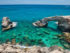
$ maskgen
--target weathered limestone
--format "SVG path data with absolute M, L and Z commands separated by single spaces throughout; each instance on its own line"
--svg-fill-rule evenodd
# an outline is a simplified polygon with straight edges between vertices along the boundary
M 49 53 L 64 53 L 58 50 L 55 50 Z
M 66 32 L 64 32 L 64 36 L 63 34 L 65 40 L 69 43 L 70 43 L 70 33 Z
M 70 33 L 68 32 L 63 32 L 63 34 L 62 35 L 58 35 L 58 36 L 60 40 L 60 41 L 64 47 L 69 49 L 70 47 Z
M 62 51 L 63 52 L 64 51 L 63 48 L 57 46 L 53 46 L 49 48 L 49 51 L 58 50 Z
M 70 29 L 70 16 L 54 16 L 56 17 L 51 17 L 45 18 L 39 21 L 33 23 L 34 26 L 39 27 L 43 27 L 47 25 L 48 23 L 48 21 L 57 21 L 58 23 L 58 28 L 62 30 L 63 31 L 69 31 Z
M 46 47 L 34 46 L 28 47 L 26 48 L 22 46 L 20 47 L 15 45 L 7 44 L 4 44 L 0 45 L 0 53 L 70 53 L 70 51 L 65 49 L 65 50 L 62 48 L 57 46 L 53 46 L 49 48 L 50 47 Z M 23 47 L 23 48 L 22 49 L 22 47 Z
M 2 31 L 4 31 L 10 29 L 14 27 L 16 27 L 17 23 L 15 22 L 11 22 L 9 18 L 7 17 L 3 17 L 2 24 Z
M 43 23 L 40 21 L 38 21 L 32 24 L 35 26 L 38 27 L 46 27 L 48 23 Z
M 64 49 L 64 53 L 70 53 L 70 51 L 66 49 L 65 51 Z

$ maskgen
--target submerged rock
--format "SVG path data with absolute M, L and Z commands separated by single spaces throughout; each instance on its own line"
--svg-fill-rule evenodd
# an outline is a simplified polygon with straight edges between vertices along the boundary
M 70 47 L 70 45 L 68 44 L 64 44 L 64 47 L 69 49 Z
M 46 31 L 44 31 L 44 33 L 49 35 L 50 33 Z
M 16 44 L 16 40 L 14 39 L 13 38 L 11 42 L 14 46 Z

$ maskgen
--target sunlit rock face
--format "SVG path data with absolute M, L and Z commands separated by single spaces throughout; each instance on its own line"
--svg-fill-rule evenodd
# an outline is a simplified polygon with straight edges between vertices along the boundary
M 60 42 L 65 48 L 70 49 L 70 33 L 68 32 L 63 32 L 63 34 L 62 35 L 58 35 L 58 36 L 60 40 Z
M 8 25 L 10 21 L 8 17 L 3 17 L 2 22 L 2 26 L 6 26 L 4 27 L 8 26 Z
M 69 43 L 70 43 L 70 33 L 64 32 L 64 36 L 63 34 L 65 40 Z
M 12 25 L 10 25 L 10 19 L 7 17 L 3 17 L 2 24 L 2 31 L 6 30 L 11 28 Z
M 17 23 L 15 22 L 11 22 L 9 18 L 7 17 L 3 17 L 2 24 L 2 31 L 4 31 L 10 29 L 14 27 L 16 27 Z

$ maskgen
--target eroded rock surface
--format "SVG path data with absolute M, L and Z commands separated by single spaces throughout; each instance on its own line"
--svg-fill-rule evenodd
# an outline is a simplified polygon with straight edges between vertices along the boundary
M 70 33 L 66 32 L 64 32 L 64 36 L 63 34 L 65 40 L 69 43 L 70 43 Z
M 65 50 L 62 48 L 57 46 L 53 46 L 49 48 L 50 47 L 43 47 L 37 46 L 25 47 L 21 46 L 21 48 L 19 44 L 19 46 L 8 44 L 4 44 L 0 45 L 0 53 L 70 53 L 70 51 L 69 50 Z
M 59 39 L 60 39 L 60 43 L 66 48 L 70 49 L 70 32 L 63 32 L 63 34 L 62 35 L 58 35 Z
M 17 23 L 18 22 L 11 22 L 9 18 L 7 17 L 3 17 L 2 22 L 2 31 L 8 30 L 14 27 L 16 27 Z
M 39 27 L 43 27 L 47 25 L 48 27 L 48 22 L 51 21 L 57 21 L 58 23 L 58 28 L 62 31 L 70 31 L 70 16 L 56 16 L 52 17 L 47 17 L 33 23 L 34 26 Z

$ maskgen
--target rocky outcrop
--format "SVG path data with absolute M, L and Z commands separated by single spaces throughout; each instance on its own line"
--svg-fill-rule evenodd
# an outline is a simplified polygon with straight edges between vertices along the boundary
M 37 27 L 43 27 L 47 25 L 48 25 L 48 21 L 57 21 L 58 23 L 58 28 L 63 31 L 70 31 L 70 16 L 53 16 L 55 17 L 50 17 L 44 18 L 41 20 L 34 22 L 33 25 Z
M 70 43 L 70 33 L 66 32 L 65 31 L 63 35 L 65 40 L 69 43 Z
M 60 43 L 66 48 L 70 49 L 70 33 L 68 32 L 63 32 L 63 34 L 62 35 L 58 35 L 59 39 L 60 39 Z
M 17 23 L 15 22 L 11 22 L 9 18 L 7 17 L 3 17 L 2 24 L 2 31 L 4 31 L 10 29 L 14 27 L 16 27 Z
M 19 45 L 20 46 L 15 45 L 11 45 L 9 42 L 8 44 L 4 44 L 0 45 L 0 53 L 70 53 L 70 51 L 69 50 L 65 50 L 62 48 L 57 46 L 53 46 L 49 48 L 47 47 L 34 46 L 28 47 L 21 46 Z
M 33 25 L 37 27 L 45 27 L 49 24 L 48 23 L 44 23 L 40 21 L 36 21 L 38 22 L 34 22 Z

